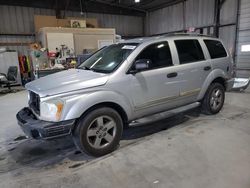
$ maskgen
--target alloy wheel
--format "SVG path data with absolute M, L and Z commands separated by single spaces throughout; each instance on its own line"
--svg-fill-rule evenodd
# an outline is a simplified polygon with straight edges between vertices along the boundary
M 116 133 L 116 124 L 113 118 L 112 118 L 108 116 L 100 116 L 96 118 L 90 123 L 90 124 L 87 131 L 87 140 L 90 145 L 94 148 L 99 149 L 108 146 L 114 140 Z
M 213 90 L 211 95 L 210 102 L 210 107 L 214 110 L 218 110 L 216 109 L 220 108 L 221 105 L 223 101 L 223 92 L 218 88 L 217 88 Z

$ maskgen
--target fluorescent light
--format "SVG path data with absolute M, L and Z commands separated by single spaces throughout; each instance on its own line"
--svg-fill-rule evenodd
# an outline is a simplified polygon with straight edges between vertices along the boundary
M 241 52 L 250 52 L 250 45 L 242 45 L 241 48 Z
M 164 44 L 161 44 L 157 46 L 157 48 L 161 48 L 164 47 Z
M 139 0 L 135 0 L 135 3 L 139 3 L 141 1 Z

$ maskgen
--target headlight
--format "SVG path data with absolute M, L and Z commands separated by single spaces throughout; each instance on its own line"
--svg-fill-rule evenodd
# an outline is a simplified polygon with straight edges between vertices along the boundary
M 54 100 L 43 102 L 40 105 L 40 115 L 42 120 L 49 121 L 58 121 L 60 120 L 64 105 L 64 101 L 57 99 L 58 100 Z

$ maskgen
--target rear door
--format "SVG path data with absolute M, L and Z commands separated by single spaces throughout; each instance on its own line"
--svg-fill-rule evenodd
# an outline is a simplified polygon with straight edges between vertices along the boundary
M 183 104 L 185 103 L 189 103 L 194 102 L 196 101 L 202 87 L 202 86 L 208 75 L 212 70 L 212 69 L 210 61 L 206 60 L 206 58 L 204 52 L 204 46 L 201 46 L 200 41 L 197 39 L 177 39 L 179 40 L 174 40 L 179 60 L 178 71 L 178 75 L 181 82 L 180 87 L 180 100 L 182 100 Z
M 216 40 L 209 39 L 205 39 L 204 42 L 208 50 L 211 60 L 212 68 L 215 69 L 220 69 L 226 72 L 231 73 L 232 71 L 232 66 L 233 66 L 231 58 L 230 58 L 225 49 L 223 45 L 220 41 Z M 231 76 L 230 74 L 229 76 Z

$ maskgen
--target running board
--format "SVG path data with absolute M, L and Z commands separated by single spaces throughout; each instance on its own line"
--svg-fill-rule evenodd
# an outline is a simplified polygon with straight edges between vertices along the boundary
M 133 121 L 128 125 L 130 126 L 134 126 L 146 124 L 154 122 L 171 117 L 177 114 L 185 112 L 197 107 L 200 106 L 200 102 L 197 102 L 184 106 L 167 111 L 152 115 L 142 118 Z

